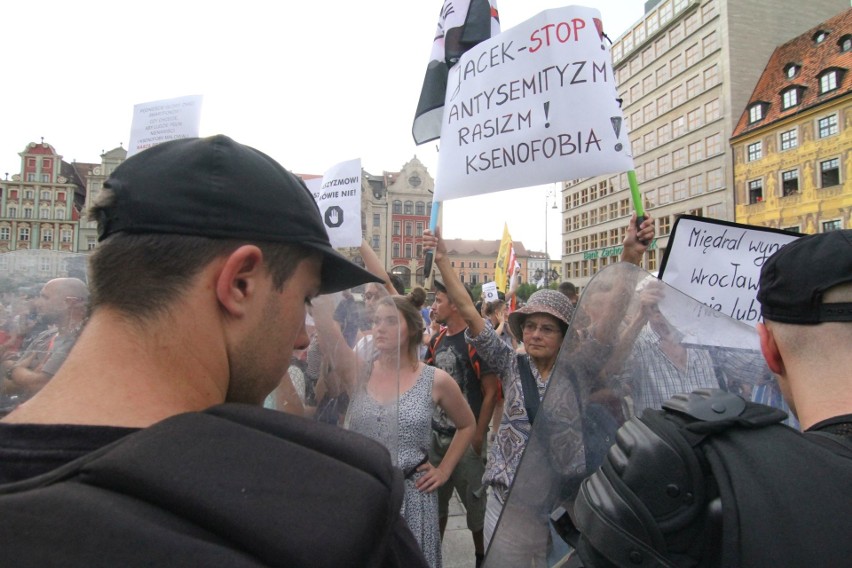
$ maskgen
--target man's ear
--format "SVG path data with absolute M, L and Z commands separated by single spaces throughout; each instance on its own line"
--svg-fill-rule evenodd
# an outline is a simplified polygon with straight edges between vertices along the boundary
M 219 302 L 226 312 L 233 316 L 239 317 L 245 314 L 247 304 L 257 294 L 259 282 L 266 276 L 266 268 L 264 264 L 262 251 L 256 245 L 243 245 L 232 252 L 226 259 L 219 272 L 216 282 L 216 294 Z
M 757 330 L 760 338 L 761 350 L 769 368 L 774 373 L 780 375 L 784 373 L 784 366 L 783 359 L 781 355 L 772 330 L 763 323 L 757 323 Z

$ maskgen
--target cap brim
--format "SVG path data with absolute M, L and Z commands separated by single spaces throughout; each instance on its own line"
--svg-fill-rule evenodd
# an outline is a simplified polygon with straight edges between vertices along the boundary
M 320 294 L 324 294 L 337 292 L 371 282 L 384 283 L 383 279 L 358 266 L 332 248 L 314 245 L 308 245 L 319 250 L 323 256 L 322 260 Z

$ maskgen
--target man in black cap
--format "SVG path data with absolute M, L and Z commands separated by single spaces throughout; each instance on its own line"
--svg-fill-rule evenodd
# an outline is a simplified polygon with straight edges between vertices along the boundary
M 626 424 L 601 469 L 584 481 L 573 507 L 572 518 L 580 533 L 574 536 L 585 566 L 848 566 L 852 547 L 847 520 L 852 514 L 852 332 L 852 229 L 805 236 L 778 250 L 762 267 L 758 296 L 764 321 L 758 327 L 762 352 L 770 369 L 775 373 L 787 403 L 799 419 L 803 434 L 778 423 L 786 414 L 715 389 L 675 397 L 664 405 L 664 410 L 650 410 Z
M 142 152 L 119 165 L 105 183 L 102 198 L 91 212 L 98 223 L 100 244 L 90 259 L 90 316 L 74 348 L 48 385 L 0 423 L 0 536 L 4 557 L 19 566 L 246 566 L 269 565 L 308 566 L 421 566 L 423 557 L 399 514 L 403 486 L 383 447 L 348 432 L 257 407 L 286 373 L 293 347 L 306 348 L 305 310 L 314 296 L 377 280 L 332 249 L 317 206 L 303 183 L 263 153 L 222 136 L 168 142 Z

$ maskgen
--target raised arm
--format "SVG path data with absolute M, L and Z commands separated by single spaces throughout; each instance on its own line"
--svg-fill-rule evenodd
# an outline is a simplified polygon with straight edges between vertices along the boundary
M 366 269 L 383 280 L 383 285 L 389 294 L 394 295 L 397 293 L 387 276 L 387 272 L 373 249 L 366 241 L 362 241 L 359 251 L 364 262 Z
M 642 223 L 638 231 L 636 225 L 637 216 L 634 211 L 628 224 L 627 233 L 623 243 L 623 249 L 621 257 L 621 261 L 640 265 L 643 255 L 652 241 L 655 235 L 655 224 L 654 220 L 649 214 Z
M 449 297 L 466 323 L 472 336 L 478 336 L 485 327 L 485 323 L 455 271 L 452 267 L 446 253 L 446 247 L 441 235 L 440 227 L 436 227 L 435 235 L 428 229 L 424 231 L 423 239 L 424 249 L 434 249 L 434 261 L 440 272 Z

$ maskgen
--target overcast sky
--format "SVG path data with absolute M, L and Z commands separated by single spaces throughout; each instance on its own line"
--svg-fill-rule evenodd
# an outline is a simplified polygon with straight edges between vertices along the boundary
M 268 153 L 288 169 L 303 173 L 320 173 L 337 162 L 360 157 L 367 172 L 397 171 L 416 154 L 434 176 L 437 169 L 436 141 L 416 147 L 411 136 L 411 125 L 442 1 L 340 0 L 301 2 L 147 0 L 132 2 L 46 0 L 41 2 L 5 2 L 0 9 L 4 46 L 0 54 L 4 83 L 0 107 L 0 175 L 20 172 L 20 154 L 29 142 L 48 141 L 67 161 L 100 162 L 100 152 L 128 143 L 133 104 L 187 95 L 203 95 L 201 136 L 223 133 Z M 555 184 L 445 202 L 443 231 L 448 238 L 500 239 L 506 221 L 514 238 L 533 250 L 544 250 L 546 210 L 551 258 L 560 257 L 560 213 L 547 207 L 545 196 L 557 189 Z M 601 11 L 605 31 L 614 40 L 642 16 L 642 0 L 591 0 L 583 4 Z M 497 0 L 503 31 L 543 10 L 566 5 L 550 0 Z

